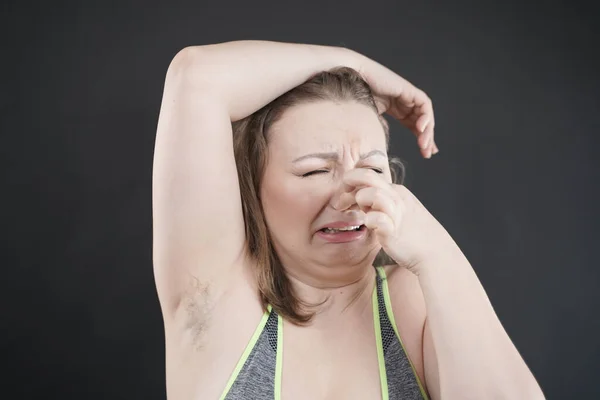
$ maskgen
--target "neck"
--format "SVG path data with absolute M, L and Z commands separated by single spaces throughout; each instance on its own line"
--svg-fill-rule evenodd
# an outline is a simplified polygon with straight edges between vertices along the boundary
M 316 312 L 313 323 L 318 323 L 322 321 L 335 321 L 338 317 L 361 314 L 368 310 L 371 303 L 371 297 L 375 282 L 376 271 L 372 264 L 359 266 L 330 268 L 325 267 L 312 269 L 288 270 L 288 276 L 298 298 L 307 304 L 317 304 Z

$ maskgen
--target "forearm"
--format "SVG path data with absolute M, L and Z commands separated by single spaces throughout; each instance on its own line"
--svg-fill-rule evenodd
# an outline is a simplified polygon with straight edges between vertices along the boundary
M 196 86 L 202 90 L 215 94 L 228 110 L 232 121 L 241 119 L 251 114 L 290 89 L 299 85 L 318 72 L 342 65 L 357 68 L 359 58 L 358 54 L 344 48 L 262 41 L 237 41 L 203 46 L 194 46 L 183 49 L 174 59 L 169 69 L 184 73 L 186 77 L 186 84 Z
M 457 245 L 446 252 L 422 263 L 420 270 L 419 279 L 426 303 L 428 323 L 436 354 L 442 398 L 468 398 L 475 393 L 485 398 L 512 399 L 544 399 L 543 394 L 535 379 L 499 321 L 485 292 L 470 264 Z

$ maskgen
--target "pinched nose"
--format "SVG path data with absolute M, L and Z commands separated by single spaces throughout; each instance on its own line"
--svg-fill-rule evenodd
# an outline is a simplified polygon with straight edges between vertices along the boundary
M 356 203 L 355 194 L 355 190 L 347 191 L 352 189 L 340 185 L 333 193 L 330 199 L 330 203 L 331 207 L 338 211 L 359 210 L 358 204 Z

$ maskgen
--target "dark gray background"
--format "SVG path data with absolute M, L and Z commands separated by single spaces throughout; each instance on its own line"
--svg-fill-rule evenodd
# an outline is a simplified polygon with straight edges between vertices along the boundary
M 547 394 L 551 399 L 600 398 L 598 379 L 600 351 L 598 240 L 600 164 L 597 160 L 600 62 L 595 58 L 600 47 L 597 5 L 554 1 L 539 6 L 512 1 L 330 2 L 158 2 L 154 1 L 52 2 L 3 2 L 1 32 L 2 50 L 0 104 L 3 250 L 1 356 L 10 369 L 2 378 L 6 398 L 155 399 L 165 398 L 163 325 L 153 281 L 151 257 L 151 172 L 155 132 L 165 71 L 173 55 L 184 46 L 240 39 L 262 39 L 348 46 L 383 63 L 423 88 L 435 102 L 439 154 L 429 161 L 421 159 L 411 133 L 392 123 L 392 151 L 407 162 L 409 187 L 451 233 L 474 266 L 504 326 Z

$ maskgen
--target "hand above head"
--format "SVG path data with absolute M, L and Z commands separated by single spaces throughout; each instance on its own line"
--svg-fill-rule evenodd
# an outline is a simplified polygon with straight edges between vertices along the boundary
M 380 113 L 387 113 L 413 132 L 417 139 L 422 155 L 426 158 L 430 158 L 432 154 L 436 154 L 439 150 L 435 142 L 434 135 L 435 119 L 431 100 L 424 91 L 416 87 L 408 81 L 384 66 L 355 52 L 358 60 L 358 69 L 373 91 Z

